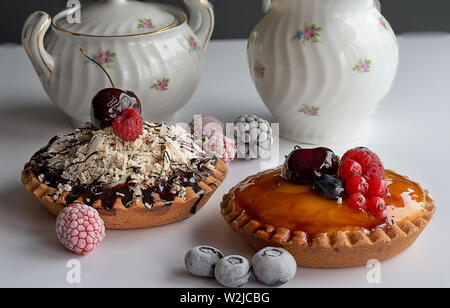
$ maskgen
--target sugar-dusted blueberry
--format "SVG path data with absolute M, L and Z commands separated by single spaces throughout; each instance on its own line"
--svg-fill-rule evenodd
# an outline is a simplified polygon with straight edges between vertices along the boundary
M 252 268 L 254 276 L 262 283 L 268 286 L 279 286 L 285 284 L 295 276 L 297 269 L 297 265 L 293 256 L 286 250 L 282 248 L 272 247 L 266 247 L 255 254 L 253 258 L 253 266 Z
M 312 187 L 315 192 L 321 196 L 328 199 L 335 199 L 344 198 L 345 194 L 344 181 L 342 180 L 326 174 L 322 175 L 322 176 L 315 180 Z
M 217 263 L 223 256 L 222 252 L 214 247 L 208 246 L 199 246 L 189 250 L 185 256 L 185 265 L 187 270 L 193 275 L 203 277 L 214 277 L 214 269 Z
M 323 147 L 311 149 L 303 149 L 299 147 L 292 152 L 288 156 L 284 165 L 283 174 L 283 178 L 296 184 L 301 185 L 313 184 L 314 180 L 324 174 L 332 175 L 336 175 L 339 167 L 339 160 L 332 150 Z
M 215 268 L 215 277 L 218 283 L 226 287 L 231 288 L 236 288 L 241 287 L 247 284 L 251 276 L 251 268 L 248 260 L 241 256 L 236 255 L 232 255 L 223 258 L 218 261 Z

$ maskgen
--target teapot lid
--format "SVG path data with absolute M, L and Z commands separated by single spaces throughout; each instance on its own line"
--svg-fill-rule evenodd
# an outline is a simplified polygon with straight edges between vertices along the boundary
M 186 14 L 180 9 L 171 6 L 160 4 L 145 3 L 136 1 L 118 0 L 103 0 L 81 7 L 79 12 L 80 22 L 74 22 L 76 7 L 62 12 L 55 16 L 53 20 L 53 26 L 60 30 L 76 35 L 87 36 L 95 36 L 114 37 L 144 35 L 159 32 L 173 28 L 183 23 L 187 20 Z

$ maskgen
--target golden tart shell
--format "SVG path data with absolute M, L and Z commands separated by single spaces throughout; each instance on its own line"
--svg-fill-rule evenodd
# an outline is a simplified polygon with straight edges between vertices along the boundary
M 425 199 L 424 210 L 423 214 L 411 221 L 407 219 L 399 223 L 386 228 L 376 228 L 370 231 L 358 228 L 352 231 L 338 231 L 332 234 L 319 233 L 309 237 L 303 230 L 292 230 L 264 223 L 251 216 L 242 208 L 233 201 L 235 190 L 247 181 L 251 176 L 233 188 L 223 198 L 221 205 L 221 214 L 235 232 L 248 242 L 253 249 L 258 250 L 270 246 L 282 247 L 290 252 L 294 257 L 298 266 L 316 268 L 341 268 L 365 265 L 371 260 L 385 260 L 400 253 L 412 245 L 434 216 L 435 210 L 435 203 L 428 191 L 424 189 Z
M 205 192 L 202 197 L 194 192 L 190 187 L 186 188 L 186 198 L 184 199 L 177 197 L 171 206 L 164 206 L 163 202 L 155 203 L 151 210 L 145 207 L 141 199 L 135 200 L 128 208 L 124 206 L 119 196 L 112 207 L 113 211 L 109 211 L 103 208 L 101 200 L 95 201 L 92 206 L 97 210 L 104 221 L 106 229 L 120 229 L 118 230 L 149 228 L 173 223 L 188 218 L 193 215 L 190 211 L 199 199 L 202 198 L 196 207 L 197 211 L 205 205 L 212 195 L 222 183 L 226 177 L 228 170 L 226 163 L 222 160 L 218 158 L 213 175 L 208 177 L 198 184 Z M 28 191 L 32 193 L 50 213 L 56 216 L 65 208 L 66 204 L 65 198 L 68 193 L 66 193 L 56 200 L 52 199 L 57 189 L 48 186 L 40 182 L 36 176 L 31 170 L 31 166 L 27 163 L 22 173 L 22 181 Z M 83 203 L 82 197 L 79 197 L 74 203 L 78 202 Z

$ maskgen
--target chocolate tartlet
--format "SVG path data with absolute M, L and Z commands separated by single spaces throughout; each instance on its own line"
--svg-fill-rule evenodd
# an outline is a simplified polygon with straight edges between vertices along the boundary
M 201 209 L 225 178 L 228 172 L 227 165 L 220 159 L 204 151 L 196 144 L 192 135 L 180 127 L 145 122 L 141 137 L 134 142 L 125 141 L 115 135 L 112 127 L 98 130 L 89 124 L 69 134 L 56 136 L 43 148 L 37 152 L 25 166 L 22 175 L 22 181 L 26 187 L 52 214 L 57 215 L 67 205 L 74 203 L 84 203 L 97 209 L 105 223 L 107 229 L 128 229 L 145 228 L 168 224 L 190 217 Z

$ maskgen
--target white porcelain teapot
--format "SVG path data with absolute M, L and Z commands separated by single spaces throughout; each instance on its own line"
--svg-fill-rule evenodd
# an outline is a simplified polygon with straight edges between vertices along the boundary
M 214 25 L 214 14 L 211 4 L 206 0 L 184 0 L 191 14 L 189 22 L 187 16 L 181 9 L 168 5 L 122 0 L 102 0 L 80 8 L 74 7 L 61 12 L 53 18 L 41 11 L 33 13 L 25 22 L 22 38 L 24 47 L 45 90 L 53 102 L 72 119 L 75 126 L 90 119 L 90 107 L 93 96 L 100 90 L 110 86 L 108 80 L 99 67 L 84 57 L 78 48 L 79 45 L 108 71 L 118 88 L 134 91 L 141 101 L 144 120 L 159 121 L 169 121 L 176 111 L 183 107 L 192 96 L 198 85 L 202 68 L 204 52 L 211 37 Z
M 317 144 L 334 143 L 355 139 L 367 133 L 371 117 L 390 89 L 396 73 L 398 62 L 398 47 L 396 37 L 389 24 L 376 7 L 373 0 L 263 0 L 267 13 L 254 29 L 249 39 L 248 50 L 249 68 L 256 87 L 264 102 L 280 124 L 280 136 L 298 142 Z

